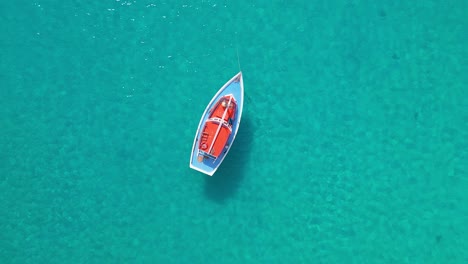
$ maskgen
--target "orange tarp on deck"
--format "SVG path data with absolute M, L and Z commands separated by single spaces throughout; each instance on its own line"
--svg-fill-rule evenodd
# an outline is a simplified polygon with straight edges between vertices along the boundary
M 224 124 L 220 129 L 217 137 L 213 144 L 213 141 L 218 128 L 219 124 L 218 122 L 208 121 L 205 126 L 203 130 L 202 135 L 199 146 L 200 149 L 216 157 L 218 157 L 222 152 L 231 133 L 231 131 Z M 210 153 L 209 147 L 213 145 Z
M 201 138 L 199 142 L 199 149 L 210 154 L 215 157 L 218 157 L 223 152 L 227 142 L 231 133 L 230 126 L 229 122 L 235 118 L 236 102 L 232 98 L 229 105 L 229 97 L 225 96 L 218 101 L 215 105 L 213 109 L 210 114 L 210 118 L 217 118 L 221 119 L 224 114 L 224 120 L 228 124 L 222 124 L 216 137 L 216 134 L 221 123 L 211 120 L 206 121 L 205 125 L 202 132 Z M 227 112 L 226 107 L 228 107 Z

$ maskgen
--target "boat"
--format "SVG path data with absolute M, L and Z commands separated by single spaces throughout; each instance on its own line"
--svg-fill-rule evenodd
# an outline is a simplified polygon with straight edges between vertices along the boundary
M 213 175 L 221 164 L 228 153 L 232 145 L 238 131 L 242 115 L 244 91 L 243 83 L 242 72 L 239 72 L 220 88 L 211 100 L 204 111 L 200 120 L 193 143 L 190 161 L 190 168 L 211 176 Z

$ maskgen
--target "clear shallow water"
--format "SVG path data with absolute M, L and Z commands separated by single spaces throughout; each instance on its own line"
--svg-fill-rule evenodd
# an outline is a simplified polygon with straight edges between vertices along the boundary
M 68 4 L 62 1 L 17 2 L 0 3 L 1 39 L 0 88 L 0 232 L 1 263 L 465 263 L 467 259 L 468 186 L 467 157 L 467 31 L 465 1 L 418 1 L 412 4 L 336 1 L 259 1 L 255 4 L 203 1 L 193 4 L 177 1 L 112 1 Z M 244 75 L 246 98 L 242 126 L 228 157 L 213 179 L 188 169 L 191 144 L 202 111 L 216 90 L 238 71 L 237 50 Z

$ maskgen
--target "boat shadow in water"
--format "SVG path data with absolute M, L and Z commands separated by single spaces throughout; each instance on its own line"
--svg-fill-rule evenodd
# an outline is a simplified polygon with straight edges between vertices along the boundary
M 215 174 L 211 177 L 205 177 L 205 193 L 208 198 L 217 202 L 221 203 L 234 195 L 244 176 L 245 172 L 245 165 L 247 164 L 252 144 L 253 128 L 252 123 L 249 118 L 243 118 L 240 125 L 236 138 L 229 152 Z

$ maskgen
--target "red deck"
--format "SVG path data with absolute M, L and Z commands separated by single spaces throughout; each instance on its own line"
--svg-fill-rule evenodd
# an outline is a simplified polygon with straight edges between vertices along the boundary
M 234 120 L 237 105 L 233 97 L 231 96 L 224 96 L 218 100 L 211 110 L 209 118 L 206 122 L 201 133 L 201 137 L 199 143 L 199 149 L 217 158 L 224 150 L 227 142 L 232 132 L 232 125 L 230 124 L 230 120 Z M 232 97 L 231 101 L 229 104 L 230 97 Z M 220 121 L 223 120 L 224 122 Z

